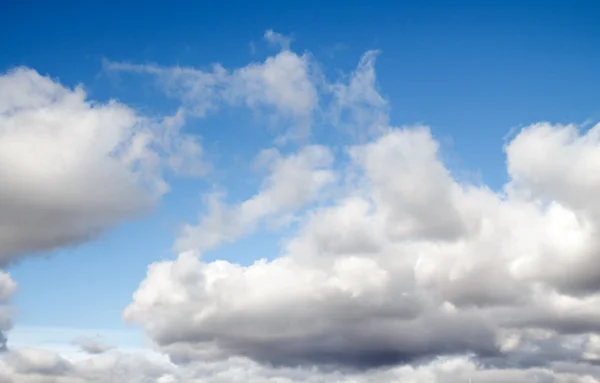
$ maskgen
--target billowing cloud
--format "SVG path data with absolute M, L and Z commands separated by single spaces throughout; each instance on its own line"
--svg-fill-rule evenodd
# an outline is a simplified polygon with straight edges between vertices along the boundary
M 26 253 L 48 250 L 85 241 L 123 221 L 137 217 L 152 207 L 168 187 L 161 175 L 166 166 L 178 170 L 184 166 L 199 172 L 203 165 L 200 161 L 201 149 L 195 137 L 182 135 L 179 131 L 183 122 L 181 113 L 163 120 L 154 120 L 140 115 L 130 108 L 115 101 L 104 103 L 88 101 L 82 87 L 71 89 L 28 68 L 18 68 L 0 76 L 0 208 L 0 263 L 5 264 Z
M 69 88 L 28 68 L 18 68 L 0 75 L 0 209 L 0 268 L 24 256 L 84 242 L 112 228 L 121 222 L 137 218 L 152 208 L 169 187 L 162 177 L 165 170 L 187 175 L 199 175 L 207 171 L 198 138 L 180 133 L 184 122 L 182 112 L 160 119 L 143 116 L 127 106 L 115 101 L 100 103 L 88 100 L 83 87 Z M 11 312 L 10 299 L 16 288 L 16 284 L 7 273 L 0 272 L 0 349 L 6 350 L 5 331 L 11 328 Z
M 238 234 L 257 214 L 244 213 L 244 207 L 255 203 L 256 196 L 235 206 L 226 220 L 214 212 L 198 226 L 187 228 L 203 240 L 191 241 L 189 233 L 182 237 L 188 244 L 176 260 L 152 264 L 126 312 L 125 319 L 140 324 L 157 345 L 177 363 L 192 364 L 199 360 L 226 360 L 237 356 L 276 366 L 319 366 L 323 369 L 369 369 L 430 360 L 440 356 L 474 355 L 476 362 L 498 369 L 485 372 L 488 380 L 558 381 L 548 369 L 567 359 L 585 365 L 595 358 L 600 319 L 598 285 L 600 276 L 591 265 L 598 263 L 598 206 L 594 197 L 600 190 L 595 168 L 600 166 L 600 124 L 585 133 L 574 127 L 542 123 L 525 127 L 505 146 L 509 179 L 503 191 L 494 191 L 485 186 L 457 181 L 439 158 L 439 145 L 426 126 L 394 128 L 387 124 L 387 102 L 377 92 L 373 65 L 374 53 L 367 53 L 349 81 L 332 87 L 339 112 L 347 108 L 346 118 L 375 135 L 365 143 L 346 148 L 348 165 L 330 178 L 342 181 L 332 199 L 309 210 L 297 234 L 289 239 L 283 253 L 273 261 L 259 260 L 247 267 L 225 261 L 203 262 L 196 255 Z M 270 214 L 294 205 L 280 204 L 267 190 L 256 195 L 268 195 Z M 290 185 L 283 172 L 270 176 L 269 183 Z
M 223 261 L 204 263 L 189 253 L 182 253 L 177 260 L 153 264 L 124 316 L 142 325 L 163 351 L 177 361 L 244 356 L 257 361 L 279 365 L 331 365 L 351 367 L 372 367 L 420 360 L 441 355 L 473 354 L 495 366 L 544 366 L 553 361 L 586 359 L 595 351 L 582 352 L 584 344 L 593 351 L 600 317 L 600 296 L 594 288 L 600 279 L 590 266 L 598 262 L 597 239 L 599 235 L 593 198 L 588 209 L 581 199 L 570 200 L 571 194 L 584 198 L 591 189 L 577 177 L 570 180 L 560 167 L 544 177 L 550 180 L 560 179 L 556 187 L 572 190 L 565 197 L 556 190 L 544 190 L 544 202 L 536 197 L 536 188 L 523 177 L 509 181 L 507 193 L 497 193 L 483 186 L 457 183 L 438 158 L 438 145 L 426 128 L 391 129 L 370 143 L 348 149 L 357 180 L 343 196 L 311 212 L 299 234 L 290 240 L 283 255 L 270 262 L 262 260 L 246 267 Z M 511 171 L 540 165 L 522 141 L 540 129 L 559 134 L 564 126 L 536 125 L 524 129 L 506 148 Z M 570 146 L 589 141 L 600 128 L 600 124 L 553 153 L 552 161 L 569 162 Z M 587 159 L 593 162 L 600 145 L 589 145 Z M 544 141 L 538 137 L 534 144 L 543 147 Z

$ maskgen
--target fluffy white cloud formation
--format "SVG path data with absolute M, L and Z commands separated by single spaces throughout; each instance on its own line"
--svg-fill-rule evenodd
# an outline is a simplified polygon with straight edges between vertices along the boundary
M 271 261 L 259 260 L 245 267 L 222 260 L 204 263 L 196 255 L 243 233 L 244 222 L 254 222 L 264 215 L 248 213 L 243 206 L 253 206 L 256 196 L 227 210 L 226 220 L 214 212 L 201 220 L 200 226 L 189 226 L 180 241 L 187 243 L 177 260 L 153 263 L 124 315 L 126 320 L 142 325 L 155 344 L 178 364 L 241 357 L 277 366 L 321 366 L 320 371 L 388 366 L 429 360 L 439 356 L 474 355 L 475 361 L 489 367 L 486 379 L 536 381 L 596 381 L 591 378 L 556 376 L 551 373 L 560 362 L 570 361 L 584 370 L 595 359 L 600 319 L 600 274 L 595 266 L 599 261 L 599 206 L 594 196 L 600 192 L 600 179 L 594 169 L 600 167 L 600 124 L 583 132 L 576 127 L 540 123 L 523 128 L 505 147 L 509 180 L 501 192 L 456 180 L 439 158 L 439 145 L 426 126 L 395 128 L 387 125 L 387 102 L 377 92 L 373 63 L 374 53 L 367 53 L 347 83 L 337 83 L 329 89 L 335 95 L 333 113 L 347 109 L 346 118 L 360 128 L 376 133 L 368 142 L 346 148 L 349 165 L 330 177 L 343 183 L 328 185 L 337 191 L 327 195 L 327 188 L 314 189 L 321 195 L 335 196 L 308 211 L 297 234 L 289 239 L 281 256 Z M 299 205 L 283 204 L 263 190 L 256 195 L 268 196 L 269 216 Z M 271 175 L 269 184 L 294 184 L 285 178 L 289 171 Z
M 162 172 L 165 167 L 201 170 L 201 148 L 194 137 L 182 135 L 179 131 L 183 122 L 181 113 L 158 121 L 140 115 L 130 108 L 115 101 L 100 103 L 86 100 L 86 94 L 81 87 L 70 89 L 53 80 L 27 68 L 18 68 L 0 76 L 0 216 L 0 263 L 5 264 L 25 253 L 47 250 L 87 240 L 122 221 L 131 219 L 151 208 L 168 187 L 162 178 Z
M 592 265 L 599 263 L 599 224 L 595 200 L 591 196 L 597 176 L 580 171 L 599 167 L 600 144 L 596 140 L 600 125 L 582 134 L 570 127 L 539 124 L 525 128 L 506 148 L 511 179 L 504 193 L 497 193 L 483 186 L 457 183 L 438 158 L 438 145 L 425 127 L 392 129 L 371 142 L 348 149 L 356 182 L 328 206 L 312 209 L 298 235 L 288 242 L 285 253 L 273 261 L 260 260 L 246 267 L 221 260 L 205 264 L 190 253 L 182 253 L 176 261 L 154 263 L 125 313 L 127 319 L 141 324 L 162 350 L 178 362 L 241 356 L 276 365 L 330 365 L 352 367 L 375 367 L 437 356 L 475 353 L 480 361 L 499 367 L 544 367 L 563 360 L 587 361 L 595 353 L 600 320 L 600 275 Z M 545 159 L 565 166 L 547 166 Z M 553 148 L 548 158 L 546 146 Z
M 136 218 L 153 207 L 161 195 L 169 189 L 163 178 L 163 170 L 168 169 L 178 173 L 195 175 L 202 174 L 206 168 L 202 158 L 202 149 L 196 138 L 179 132 L 184 122 L 182 112 L 160 119 L 142 116 L 129 107 L 115 101 L 100 103 L 88 100 L 82 87 L 69 88 L 28 68 L 16 68 L 0 76 L 0 267 L 4 267 L 22 256 L 84 242 L 124 221 Z M 11 327 L 9 300 L 17 286 L 7 273 L 0 272 L 0 341 L 3 350 L 6 339 L 2 333 Z

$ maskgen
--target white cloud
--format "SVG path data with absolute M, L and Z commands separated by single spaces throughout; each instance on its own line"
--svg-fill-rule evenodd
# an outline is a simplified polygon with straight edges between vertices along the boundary
M 290 48 L 293 38 L 273 31 L 274 30 L 268 29 L 270 30 L 265 31 L 264 36 L 265 40 L 271 44 L 279 46 L 281 50 L 290 50 Z
M 224 106 L 244 106 L 280 126 L 278 142 L 286 142 L 292 139 L 307 139 L 315 124 L 328 129 L 334 126 L 355 137 L 364 138 L 365 134 L 370 135 L 380 133 L 389 123 L 389 106 L 387 100 L 379 94 L 374 62 L 379 51 L 368 51 L 361 58 L 356 69 L 348 75 L 334 81 L 327 80 L 310 53 L 298 54 L 290 50 L 291 38 L 268 29 L 264 35 L 266 41 L 281 48 L 280 52 L 260 62 L 251 63 L 239 68 L 228 70 L 218 63 L 204 69 L 189 67 L 165 67 L 154 64 L 138 64 L 104 61 L 105 70 L 112 72 L 131 72 L 153 76 L 168 96 L 180 100 L 186 112 L 197 117 L 204 117 Z
M 0 261 L 4 264 L 25 253 L 36 252 L 85 241 L 122 221 L 134 218 L 151 208 L 168 187 L 162 177 L 164 167 L 180 168 L 184 164 L 197 164 L 202 150 L 192 137 L 181 135 L 179 131 L 183 121 L 180 114 L 162 121 L 154 121 L 115 101 L 100 103 L 86 100 L 86 94 L 81 87 L 70 89 L 51 79 L 27 68 L 19 68 L 0 76 L 0 196 Z
M 160 120 L 140 115 L 130 108 L 115 101 L 101 103 L 88 100 L 85 92 L 81 86 L 71 89 L 28 68 L 18 68 L 0 75 L 0 208 L 0 268 L 24 256 L 84 242 L 112 228 L 121 222 L 137 218 L 152 208 L 169 187 L 163 179 L 163 172 L 168 169 L 182 174 L 199 175 L 207 170 L 202 158 L 202 149 L 196 138 L 182 134 L 180 130 L 184 122 L 181 112 Z M 0 348 L 5 349 L 5 333 L 12 325 L 10 299 L 17 286 L 7 273 L 0 272 Z
M 486 187 L 457 181 L 438 158 L 438 144 L 427 127 L 396 128 L 389 126 L 389 105 L 378 91 L 374 65 L 376 52 L 367 52 L 349 78 L 332 82 L 294 70 L 298 57 L 284 48 L 281 54 L 231 73 L 217 71 L 224 89 L 213 86 L 188 100 L 239 100 L 252 108 L 271 105 L 278 114 L 311 115 L 318 107 L 334 125 L 346 128 L 367 142 L 347 148 L 349 166 L 337 171 L 295 164 L 273 171 L 264 187 L 249 200 L 228 207 L 214 198 L 210 212 L 195 226 L 188 225 L 175 246 L 182 252 L 176 260 L 153 263 L 123 317 L 142 326 L 157 346 L 179 364 L 194 364 L 201 360 L 217 363 L 234 358 L 248 358 L 257 363 L 302 368 L 318 365 L 320 375 L 333 366 L 340 371 L 359 368 L 381 371 L 389 366 L 443 356 L 474 354 L 474 360 L 491 368 L 472 367 L 480 381 L 586 381 L 584 370 L 597 377 L 595 369 L 586 364 L 595 354 L 600 316 L 598 308 L 600 276 L 591 265 L 598 263 L 599 206 L 594 197 L 600 190 L 596 174 L 600 153 L 599 126 L 581 134 L 574 126 L 535 124 L 522 130 L 505 148 L 510 180 L 501 194 Z M 315 170 L 346 191 L 308 210 L 298 233 L 289 239 L 283 253 L 273 261 L 259 260 L 247 267 L 222 260 L 204 263 L 197 255 L 250 232 L 262 221 L 293 213 L 316 198 Z M 463 375 L 422 376 L 432 382 L 464 379 Z M 275 156 L 282 165 L 289 161 L 276 152 L 265 151 L 263 157 Z M 562 372 L 564 359 L 582 364 Z M 321 105 L 322 97 L 316 90 L 333 97 L 329 106 Z M 293 77 L 299 72 L 300 82 L 283 82 L 276 79 Z M 275 42 L 280 36 L 267 32 L 265 37 Z M 376 381 L 394 380 L 389 374 Z M 193 88 L 190 81 L 183 89 Z
M 215 196 L 210 200 L 210 215 L 202 217 L 198 226 L 186 225 L 176 243 L 176 248 L 182 251 L 194 250 L 202 252 L 213 248 L 224 242 L 232 241 L 249 232 L 258 224 L 266 219 L 279 220 L 300 208 L 314 201 L 323 188 L 334 181 L 333 173 L 329 168 L 332 163 L 332 156 L 327 148 L 315 145 L 306 147 L 295 154 L 284 157 L 275 149 L 265 150 L 259 156 L 259 160 L 262 166 L 268 166 L 270 174 L 263 184 L 262 190 L 247 200 L 235 206 L 225 206 L 217 200 Z
M 176 261 L 153 263 L 125 313 L 125 319 L 141 324 L 160 349 L 180 363 L 243 356 L 261 362 L 287 366 L 333 365 L 343 368 L 391 365 L 443 355 L 474 353 L 479 361 L 503 370 L 497 376 L 511 376 L 506 368 L 515 367 L 515 379 L 529 379 L 522 369 L 532 367 L 544 369 L 562 360 L 585 361 L 593 351 L 592 345 L 584 356 L 583 344 L 590 345 L 600 328 L 599 294 L 592 288 L 600 280 L 589 266 L 597 261 L 598 222 L 589 217 L 595 210 L 594 199 L 580 200 L 576 210 L 549 185 L 545 195 L 557 198 L 544 205 L 521 195 L 532 195 L 530 184 L 512 179 L 508 195 L 497 194 L 486 187 L 459 183 L 448 172 L 437 156 L 438 145 L 425 128 L 389 129 L 372 141 L 349 149 L 352 165 L 347 171 L 359 173 L 359 178 L 330 205 L 314 208 L 301 231 L 289 241 L 284 254 L 272 261 L 258 261 L 246 267 L 224 261 L 202 262 L 191 253 L 182 253 Z M 517 156 L 515 151 L 536 126 L 525 129 L 506 147 L 510 169 L 531 169 L 530 156 Z M 561 151 L 555 151 L 553 161 L 570 162 L 577 139 Z M 572 195 L 588 196 L 593 187 L 571 181 Z M 593 158 L 600 145 L 589 145 L 587 158 Z M 546 179 L 555 179 L 559 176 L 550 171 Z M 495 372 L 482 374 L 493 381 Z M 560 125 L 546 128 L 560 132 Z
M 228 79 L 229 75 L 226 69 L 219 65 L 213 65 L 212 70 L 198 70 L 193 68 L 179 67 L 166 68 L 153 64 L 136 64 L 113 62 L 105 60 L 104 65 L 105 70 L 117 72 L 130 72 L 149 75 L 156 76 L 159 84 L 167 93 L 171 97 L 180 99 L 185 106 L 187 113 L 203 117 L 209 112 L 217 109 L 221 102 L 221 92 Z
M 523 193 L 527 192 L 526 196 L 546 202 L 551 201 L 557 201 L 575 210 L 585 211 L 596 216 L 595 220 L 600 214 L 600 203 L 594 198 L 600 187 L 600 173 L 594 170 L 600 165 L 600 125 L 595 125 L 586 132 L 582 134 L 576 125 L 558 125 L 554 126 L 549 123 L 537 123 L 523 130 L 506 148 L 508 163 L 508 170 L 512 180 L 510 187 Z
M 274 108 L 275 112 L 285 118 L 292 118 L 305 129 L 309 129 L 312 115 L 318 104 L 318 95 L 316 87 L 311 78 L 309 55 L 300 56 L 289 51 L 283 51 L 275 56 L 267 58 L 263 63 L 250 64 L 233 72 L 230 78 L 230 83 L 224 96 L 231 102 L 236 103 L 242 102 L 251 108 L 258 108 L 263 107 Z
M 325 85 L 325 89 L 332 94 L 333 100 L 328 112 L 335 126 L 342 126 L 346 131 L 360 138 L 365 134 L 379 133 L 388 126 L 389 118 L 389 108 L 388 101 L 379 93 L 375 68 L 375 61 L 379 51 L 368 51 L 361 58 L 355 71 L 348 76 L 347 81 L 341 80 Z
M 288 50 L 284 50 L 274 56 L 269 57 L 262 62 L 250 64 L 230 71 L 217 64 L 213 65 L 212 71 L 185 67 L 163 67 L 152 64 L 137 65 L 125 63 L 105 62 L 105 70 L 117 72 L 131 72 L 151 75 L 156 77 L 160 85 L 170 96 L 181 100 L 186 112 L 196 116 L 203 117 L 225 105 L 234 106 L 244 106 L 256 111 L 265 111 L 268 116 L 276 122 L 292 122 L 292 130 L 283 133 L 286 138 L 304 137 L 309 133 L 313 115 L 318 106 L 318 93 L 311 69 L 311 61 L 308 55 L 298 55 Z

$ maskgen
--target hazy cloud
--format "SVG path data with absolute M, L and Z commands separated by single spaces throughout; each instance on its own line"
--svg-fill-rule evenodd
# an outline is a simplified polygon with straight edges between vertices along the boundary
M 79 346 L 81 349 L 83 351 L 90 354 L 101 354 L 107 352 L 115 347 L 104 343 L 100 337 L 79 337 L 72 340 L 72 344 Z

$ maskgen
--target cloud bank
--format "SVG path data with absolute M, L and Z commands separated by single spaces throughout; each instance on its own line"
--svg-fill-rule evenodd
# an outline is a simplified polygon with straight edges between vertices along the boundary
M 420 383 L 460 383 L 470 381 L 488 383 L 514 382 L 519 383 L 591 383 L 597 381 L 593 376 L 598 374 L 598 367 L 566 363 L 558 363 L 549 368 L 485 368 L 468 357 L 443 358 L 419 365 L 404 365 L 387 368 L 359 372 L 323 371 L 308 367 L 291 367 L 275 368 L 243 358 L 231 358 L 227 360 L 210 362 L 199 362 L 185 367 L 177 366 L 159 357 L 116 352 L 72 362 L 53 352 L 34 349 L 24 349 L 19 351 L 12 351 L 5 356 L 0 367 L 0 382 L 47 383 L 99 383 L 120 382 L 143 383 L 149 382 L 164 383 L 241 383 L 254 382 L 283 383 L 363 383 L 387 382 Z
M 474 354 L 481 362 L 498 367 L 542 367 L 565 360 L 591 361 L 598 357 L 585 351 L 594 344 L 600 317 L 597 288 L 600 276 L 591 265 L 598 261 L 598 211 L 589 194 L 598 176 L 590 174 L 586 180 L 573 176 L 571 171 L 546 164 L 544 158 L 560 163 L 572 162 L 571 153 L 582 153 L 575 166 L 592 168 L 600 153 L 597 137 L 600 125 L 580 135 L 574 127 L 537 124 L 526 128 L 505 147 L 511 180 L 502 192 L 495 192 L 484 186 L 458 183 L 438 158 L 438 145 L 427 128 L 392 128 L 374 141 L 347 149 L 356 178 L 343 195 L 309 212 L 298 234 L 287 242 L 284 253 L 273 261 L 259 260 L 246 267 L 222 260 L 206 263 L 187 251 L 175 261 L 152 264 L 124 318 L 142 325 L 158 346 L 176 361 L 185 362 L 202 359 L 220 359 L 239 356 L 279 366 L 318 365 L 354 368 L 378 367 L 425 360 L 435 357 Z

